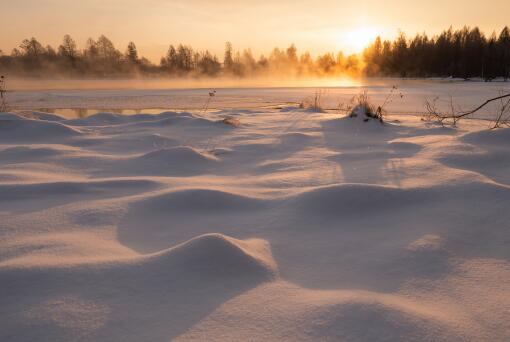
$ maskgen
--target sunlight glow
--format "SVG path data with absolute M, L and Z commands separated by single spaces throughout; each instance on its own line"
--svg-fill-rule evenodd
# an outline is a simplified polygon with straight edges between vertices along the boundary
M 344 45 L 354 52 L 360 52 L 366 47 L 380 34 L 376 28 L 368 26 L 363 26 L 365 27 L 360 27 L 350 31 L 345 32 L 343 36 L 342 43 Z

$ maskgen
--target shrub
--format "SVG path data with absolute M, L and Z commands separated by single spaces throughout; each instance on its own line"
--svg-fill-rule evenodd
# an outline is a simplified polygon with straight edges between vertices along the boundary
M 316 90 L 313 96 L 305 99 L 299 104 L 299 108 L 309 110 L 315 112 L 324 112 L 324 110 L 322 104 L 322 99 L 323 97 L 326 93 L 326 91 L 322 89 L 317 89 L 319 90 Z
M 369 119 L 374 119 L 378 120 L 383 124 L 383 115 L 381 106 L 376 107 L 370 103 L 368 94 L 366 90 L 356 96 L 355 97 L 353 102 L 355 103 L 354 107 L 349 114 L 349 117 L 353 118 L 354 117 L 362 117 L 365 122 L 371 120 Z
M 339 105 L 339 110 L 342 111 L 343 110 L 349 113 L 349 117 L 356 117 L 360 116 L 363 117 L 365 122 L 369 121 L 371 119 L 375 119 L 384 124 L 385 107 L 394 100 L 394 98 L 398 95 L 399 98 L 403 98 L 404 95 L 400 92 L 397 93 L 398 87 L 393 85 L 390 91 L 385 98 L 383 103 L 377 107 L 370 102 L 368 94 L 366 90 L 359 94 L 355 96 L 351 99 L 351 104 L 345 108 L 341 105 Z

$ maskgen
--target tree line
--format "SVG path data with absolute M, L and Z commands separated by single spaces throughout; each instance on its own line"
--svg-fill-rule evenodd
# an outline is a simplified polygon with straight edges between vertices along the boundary
M 167 52 L 158 65 L 139 55 L 136 45 L 131 41 L 123 52 L 116 48 L 112 41 L 102 34 L 97 40 L 91 38 L 87 40 L 85 48 L 80 49 L 72 37 L 66 34 L 57 49 L 49 45 L 45 46 L 35 38 L 26 39 L 8 55 L 0 52 L 0 73 L 18 76 L 39 77 L 94 77 L 165 76 L 174 77 L 197 76 L 232 76 L 243 77 L 269 75 L 296 76 L 328 76 L 360 73 L 361 61 L 357 55 L 345 56 L 341 53 L 327 53 L 314 58 L 307 52 L 299 55 L 294 44 L 286 49 L 275 48 L 267 57 L 262 55 L 256 59 L 251 50 L 234 51 L 231 43 L 226 43 L 224 55 L 221 59 L 208 51 L 196 51 L 190 46 L 182 44 L 170 45 Z
M 510 29 L 506 26 L 497 36 L 494 32 L 488 37 L 476 27 L 472 28 L 465 27 L 458 30 L 449 29 L 436 36 L 429 37 L 424 33 L 408 39 L 403 32 L 394 40 L 383 40 L 379 37 L 360 54 L 345 55 L 341 52 L 323 54 L 313 58 L 309 52 L 299 53 L 294 44 L 285 49 L 275 48 L 266 56 L 255 57 L 250 49 L 235 51 L 231 43 L 226 43 L 224 55 L 220 58 L 208 51 L 198 51 L 185 44 L 170 45 L 167 52 L 157 64 L 138 54 L 136 44 L 131 41 L 123 51 L 117 49 L 111 40 L 103 35 L 96 39 L 88 39 L 84 48 L 79 48 L 75 40 L 69 35 L 64 36 L 61 44 L 56 48 L 41 43 L 35 38 L 26 39 L 8 55 L 0 51 L 0 74 L 27 77 L 86 77 L 95 78 L 140 76 L 145 77 L 229 76 L 244 77 L 269 76 L 314 77 L 328 77 L 342 75 L 392 76 L 403 77 L 454 77 L 467 78 L 480 77 L 489 81 L 499 77 L 510 79 Z
M 504 27 L 498 35 L 494 32 L 488 37 L 477 27 L 471 28 L 465 27 L 458 30 L 448 29 L 436 36 L 429 37 L 425 34 L 418 34 L 414 37 L 409 39 L 402 33 L 393 41 L 386 40 L 382 41 L 379 36 L 364 52 L 363 57 L 365 63 L 364 72 L 371 76 L 430 77 L 453 77 L 466 79 L 480 77 L 487 81 L 500 77 L 506 80 L 510 78 L 510 31 L 509 27 Z

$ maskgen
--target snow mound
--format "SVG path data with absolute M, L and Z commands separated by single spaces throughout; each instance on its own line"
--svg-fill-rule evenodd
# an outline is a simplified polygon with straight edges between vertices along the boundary
M 136 158 L 141 162 L 157 163 L 170 164 L 178 163 L 187 164 L 193 164 L 210 162 L 214 162 L 218 160 L 216 157 L 200 152 L 193 148 L 185 146 L 178 146 L 180 147 L 165 148 L 150 152 Z
M 455 327 L 445 321 L 443 315 L 428 310 L 422 306 L 414 305 L 407 303 L 403 300 L 392 300 L 373 298 L 365 298 L 361 297 L 349 300 L 342 303 L 327 306 L 313 313 L 309 319 L 316 323 L 312 328 L 312 335 L 318 339 L 347 341 L 434 341 L 463 340 L 462 336 L 455 331 Z
M 77 339 L 95 341 L 161 341 L 172 340 L 186 331 L 224 302 L 262 283 L 271 281 L 277 276 L 278 271 L 267 242 L 259 239 L 239 240 L 219 234 L 209 234 L 196 237 L 177 246 L 153 254 L 88 263 L 71 267 L 63 259 L 61 265 L 29 267 L 31 265 L 0 267 L 0 307 L 10 314 L 2 322 L 0 340 L 10 340 L 13 335 L 19 340 L 66 341 Z M 142 319 L 144 328 L 127 331 L 116 327 L 139 327 Z M 141 317 L 139 310 L 145 310 Z
M 130 121 L 130 117 L 125 115 L 112 113 L 108 112 L 101 112 L 89 116 L 85 118 L 81 119 L 68 120 L 67 122 L 74 125 L 91 126 L 109 125 L 113 125 L 125 123 Z
M 461 139 L 466 142 L 476 145 L 487 145 L 503 147 L 509 148 L 510 144 L 510 128 L 500 128 L 502 129 L 488 130 L 483 130 L 471 133 L 464 135 Z
M 282 145 L 290 145 L 288 146 L 297 145 L 303 145 L 308 144 L 312 142 L 314 138 L 315 137 L 309 134 L 297 132 L 292 132 L 290 133 L 286 133 L 280 136 L 280 140 Z
M 130 136 L 120 135 L 112 137 L 97 137 L 95 136 L 73 142 L 73 146 L 82 147 L 95 150 L 97 151 L 115 153 L 123 152 L 127 149 L 133 153 L 137 152 L 140 153 L 154 150 L 156 148 L 165 148 L 178 146 L 179 142 L 175 139 L 170 138 L 164 135 L 156 133 L 150 134 L 145 134 L 140 134 Z
M 416 240 L 407 246 L 406 249 L 413 252 L 420 252 L 437 251 L 442 248 L 444 243 L 442 238 L 440 236 L 433 234 L 428 234 Z
M 164 148 L 153 151 L 131 159 L 128 162 L 131 170 L 138 170 L 145 174 L 164 174 L 188 176 L 200 174 L 208 172 L 210 168 L 220 161 L 215 156 L 200 152 L 193 148 L 184 146 L 178 147 Z
M 22 120 L 26 119 L 21 115 L 17 113 L 3 112 L 1 113 L 0 114 L 0 120 Z
M 388 145 L 394 152 L 402 157 L 408 157 L 412 156 L 417 153 L 424 148 L 423 147 L 422 145 L 407 142 L 393 141 L 388 143 Z
M 46 198 L 50 196 L 59 197 L 66 195 L 113 195 L 117 193 L 128 193 L 131 191 L 138 191 L 144 189 L 154 188 L 157 183 L 151 180 L 133 179 L 110 179 L 112 180 L 83 182 L 72 182 L 68 181 L 39 183 L 13 184 L 0 184 L 0 193 L 3 193 L 0 197 L 0 202 L 8 202 L 12 200 L 23 200 L 41 198 Z
M 340 185 L 326 186 L 303 192 L 288 199 L 287 204 L 299 213 L 312 212 L 324 215 L 342 216 L 346 217 L 363 215 L 365 213 L 384 213 L 390 210 L 406 211 L 412 208 L 418 208 L 424 203 L 434 202 L 434 209 L 439 211 L 440 205 L 450 205 L 460 198 L 466 199 L 463 205 L 465 211 L 483 208 L 491 211 L 491 206 L 499 201 L 504 202 L 510 200 L 510 188 L 496 183 L 486 182 L 467 182 L 458 186 L 450 185 L 442 185 L 427 187 L 396 187 L 355 183 L 345 183 Z
M 324 131 L 324 135 L 327 144 L 336 149 L 340 147 L 347 148 L 361 148 L 369 145 L 374 146 L 379 146 L 402 136 L 411 130 L 391 123 L 386 122 L 382 124 L 377 120 L 371 119 L 367 122 L 357 117 L 353 118 L 347 116 L 345 117 L 326 120 L 321 122 Z
M 446 247 L 445 239 L 437 234 L 427 234 L 406 245 L 404 252 L 401 256 L 400 263 L 398 268 L 402 274 L 406 274 L 414 278 L 431 277 L 435 277 L 446 272 L 451 269 L 452 265 L 450 259 L 451 255 L 452 255 Z
M 394 207 L 405 207 L 422 201 L 424 192 L 419 189 L 403 189 L 384 186 L 363 184 L 349 184 L 345 184 L 323 187 L 304 192 L 294 197 L 289 199 L 290 206 L 296 208 L 300 211 L 309 211 L 329 215 L 347 216 L 358 215 L 364 211 L 373 213 L 385 211 L 389 206 Z
M 185 189 L 162 193 L 150 197 L 148 196 L 130 204 L 128 212 L 119 223 L 117 229 L 117 235 L 122 244 L 138 252 L 149 253 L 160 250 L 177 241 L 184 241 L 195 235 L 200 235 L 215 231 L 227 234 L 236 234 L 240 231 L 246 230 L 247 226 L 239 217 L 261 215 L 273 202 L 228 192 L 209 189 Z M 145 220 L 146 216 L 152 220 Z
M 444 164 L 456 168 L 470 170 L 479 173 L 497 182 L 504 184 L 510 184 L 510 128 L 503 128 L 505 129 L 485 130 L 467 134 L 458 139 L 470 145 L 464 144 L 462 150 L 455 154 L 444 156 L 438 159 Z
M 340 290 L 328 291 L 305 289 L 283 281 L 277 281 L 263 284 L 233 299 L 219 308 L 196 326 L 178 339 L 178 341 L 190 341 L 199 340 L 205 331 L 214 327 L 218 341 L 227 341 L 250 340 L 250 336 L 264 336 L 265 340 L 276 341 L 430 341 L 463 341 L 478 340 L 465 327 L 466 322 L 454 316 L 449 307 L 437 306 L 432 303 L 411 300 L 401 295 L 353 290 Z
M 26 119 L 8 119 L 6 120 L 0 120 L 0 142 L 5 142 L 9 143 L 26 141 L 35 142 L 42 142 L 46 141 L 53 142 L 61 139 L 78 137 L 82 134 L 79 130 L 58 122 L 45 121 Z
M 250 210 L 262 207 L 265 201 L 232 193 L 222 191 L 206 189 L 191 189 L 187 190 L 175 191 L 145 199 L 135 204 L 138 208 L 143 210 L 162 211 L 166 212 L 174 210 L 178 212 L 188 211 L 192 212 L 199 211 L 211 211 Z
M 303 109 L 298 106 L 284 106 L 278 109 L 281 113 L 285 113 L 294 112 L 303 111 Z
M 60 149 L 49 147 L 43 146 L 39 147 L 21 146 L 15 146 L 0 151 L 0 162 L 15 162 L 27 160 L 28 161 L 32 161 L 40 159 L 50 158 L 58 156 L 63 155 L 66 149 Z
M 161 123 L 165 120 L 170 120 L 178 118 L 192 118 L 191 114 L 187 112 L 172 112 L 168 111 L 157 114 L 148 114 L 144 113 L 129 115 L 118 114 L 109 112 L 100 112 L 81 119 L 77 119 L 67 120 L 67 123 L 80 126 L 103 126 L 129 124 L 137 124 L 146 123 L 150 125 L 151 122 L 157 122 Z
M 210 120 L 203 118 L 194 116 L 188 113 L 184 113 L 179 115 L 163 115 L 156 120 L 140 122 L 130 123 L 139 127 L 156 127 L 175 126 L 179 126 L 195 128 L 206 127 L 215 127 L 228 126 L 217 121 Z M 220 123 L 221 125 L 217 124 Z
M 169 111 L 165 111 L 161 113 L 157 115 L 155 115 L 159 118 L 169 118 L 181 116 L 181 117 L 183 116 L 192 117 L 192 114 L 188 112 L 181 112 Z
M 33 112 L 23 112 L 22 115 L 26 118 L 48 121 L 63 121 L 67 120 L 64 117 L 54 114 L 43 112 L 35 111 L 31 111 Z
M 244 240 L 239 240 L 218 233 L 214 234 L 207 234 L 199 236 L 170 249 L 160 252 L 148 256 L 146 262 L 152 266 L 157 268 L 170 266 L 168 264 L 184 266 L 187 271 L 199 272 L 203 276 L 209 275 L 220 276 L 239 276 L 246 275 L 262 277 L 264 279 L 270 279 L 277 275 L 277 266 L 271 254 L 269 245 L 267 241 L 258 239 Z

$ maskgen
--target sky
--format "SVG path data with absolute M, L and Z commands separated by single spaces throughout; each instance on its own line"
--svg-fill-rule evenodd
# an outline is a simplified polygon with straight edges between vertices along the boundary
M 379 35 L 385 38 L 394 38 L 400 30 L 410 35 L 420 32 L 435 34 L 449 27 L 478 26 L 487 33 L 498 32 L 506 25 L 510 25 L 509 0 L 470 1 L 466 0 L 429 0 L 425 1 L 397 0 L 358 0 L 354 1 L 328 0 L 142 0 L 0 0 L 0 48 L 7 54 L 24 39 L 34 36 L 45 45 L 59 46 L 64 34 L 70 34 L 82 48 L 88 37 L 96 38 L 103 33 L 109 37 L 122 52 L 129 41 L 135 41 L 141 55 L 157 62 L 171 44 L 188 44 L 199 50 L 207 49 L 221 56 L 226 41 L 232 42 L 235 49 L 251 48 L 255 55 L 267 54 L 276 46 L 283 48 L 295 43 L 300 52 L 307 50 L 314 54 L 343 50 L 347 54 L 359 52 L 367 42 Z

